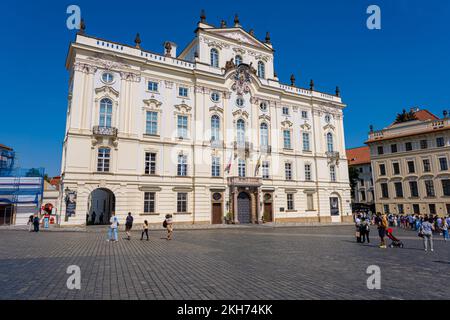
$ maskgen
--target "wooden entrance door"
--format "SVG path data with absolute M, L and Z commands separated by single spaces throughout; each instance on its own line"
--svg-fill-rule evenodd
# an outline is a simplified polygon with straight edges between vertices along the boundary
M 272 204 L 273 203 L 264 203 L 264 221 L 267 222 L 273 222 Z
M 212 206 L 212 224 L 222 224 L 223 222 L 223 220 L 222 203 L 213 203 Z
M 240 224 L 250 224 L 251 222 L 251 202 L 250 198 L 248 194 L 244 192 L 241 192 L 238 197 L 238 219 Z

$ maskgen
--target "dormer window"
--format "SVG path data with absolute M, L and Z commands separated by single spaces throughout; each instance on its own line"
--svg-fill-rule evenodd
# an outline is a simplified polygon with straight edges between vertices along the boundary
M 263 78 L 264 80 L 265 76 L 265 64 L 261 61 L 259 61 L 258 64 L 258 76 L 259 78 Z
M 213 48 L 210 52 L 210 63 L 212 67 L 218 68 L 219 66 L 219 54 L 217 49 Z
M 241 56 L 240 55 L 236 55 L 235 60 L 235 65 L 238 66 L 241 64 L 242 64 L 243 60 Z

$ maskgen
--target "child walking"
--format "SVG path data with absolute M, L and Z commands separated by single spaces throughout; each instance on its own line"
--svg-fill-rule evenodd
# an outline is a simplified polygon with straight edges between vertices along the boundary
M 144 234 L 145 234 L 147 239 L 145 240 L 149 241 L 148 229 L 149 227 L 148 222 L 149 221 L 145 220 L 143 226 L 142 234 L 141 235 L 141 239 L 139 240 L 143 240 Z

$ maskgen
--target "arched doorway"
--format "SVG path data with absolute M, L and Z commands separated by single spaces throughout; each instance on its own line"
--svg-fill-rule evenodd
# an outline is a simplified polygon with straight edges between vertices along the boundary
M 245 192 L 241 192 L 238 196 L 238 220 L 240 224 L 250 224 L 251 222 L 251 200 L 249 194 Z
M 273 201 L 272 198 L 272 194 L 268 193 L 264 194 L 264 198 L 263 214 L 264 222 L 273 222 L 273 209 L 272 205 Z
M 340 195 L 336 193 L 332 193 L 330 196 L 329 200 L 330 202 L 330 213 L 333 224 L 335 222 L 340 222 L 340 219 L 342 207 L 340 197 Z
M 115 195 L 111 190 L 103 188 L 98 188 L 91 192 L 88 201 L 88 212 L 86 218 L 86 225 L 108 225 L 112 213 L 115 212 Z

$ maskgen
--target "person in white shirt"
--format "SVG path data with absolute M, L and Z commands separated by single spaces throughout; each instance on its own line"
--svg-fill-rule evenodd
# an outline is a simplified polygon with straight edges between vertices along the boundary
M 117 242 L 118 240 L 118 227 L 119 223 L 118 219 L 113 212 L 110 219 L 110 226 L 108 232 L 108 240 L 106 241 L 110 241 L 112 240 L 112 236 L 114 233 L 114 240 L 112 241 Z

